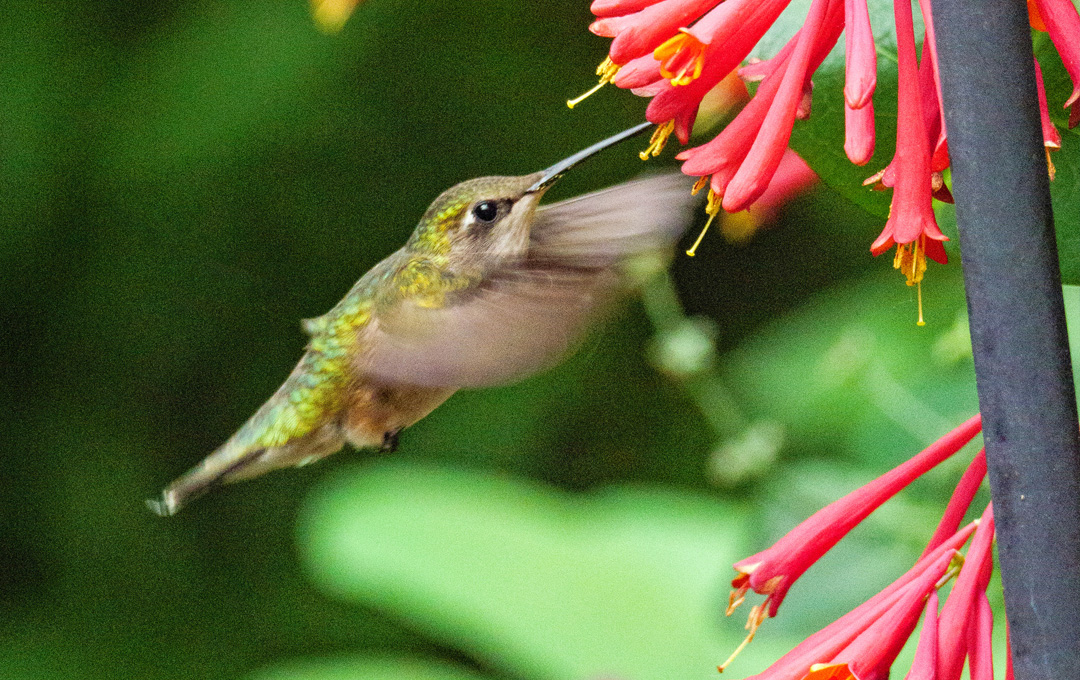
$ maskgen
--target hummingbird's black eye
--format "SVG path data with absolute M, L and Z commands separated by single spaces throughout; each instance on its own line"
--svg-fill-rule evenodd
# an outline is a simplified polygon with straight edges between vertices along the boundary
M 485 223 L 493 222 L 499 216 L 499 204 L 494 201 L 482 201 L 473 208 L 473 214 L 478 221 Z

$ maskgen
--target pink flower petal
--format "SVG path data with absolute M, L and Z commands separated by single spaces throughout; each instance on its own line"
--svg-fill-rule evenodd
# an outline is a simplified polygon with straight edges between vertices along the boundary
M 844 150 L 849 160 L 856 165 L 863 166 L 872 158 L 875 146 L 874 108 L 872 101 L 868 100 L 865 105 L 855 110 L 845 103 L 845 139 Z
M 809 77 L 811 60 L 827 17 L 830 0 L 813 0 L 807 19 L 799 33 L 799 40 L 793 51 L 780 86 L 750 150 L 726 189 L 723 199 L 723 208 L 731 213 L 745 209 L 763 193 L 778 165 L 789 140 L 797 109 Z M 839 12 L 834 12 L 834 23 L 840 23 Z
M 845 0 L 846 51 L 845 66 L 845 84 L 844 93 L 847 106 L 853 109 L 860 109 L 869 103 L 876 86 L 876 53 L 866 0 Z
M 970 680 L 993 680 L 992 632 L 993 624 L 993 612 L 984 590 L 976 594 L 972 609 L 969 615 L 973 621 L 968 627 L 969 633 L 968 644 Z
M 637 12 L 649 6 L 656 4 L 662 0 L 594 0 L 591 5 L 590 10 L 596 17 L 609 17 L 620 16 Z

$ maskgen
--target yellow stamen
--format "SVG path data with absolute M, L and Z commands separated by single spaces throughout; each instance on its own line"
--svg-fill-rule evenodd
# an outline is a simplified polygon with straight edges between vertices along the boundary
M 609 56 L 601 62 L 596 71 L 596 75 L 600 76 L 599 83 L 583 94 L 573 99 L 567 101 L 567 106 L 572 109 L 579 103 L 596 92 L 609 82 L 611 82 L 621 67 L 613 63 Z
M 709 182 L 710 176 L 700 176 L 693 186 L 691 190 L 691 195 L 697 195 L 701 190 L 707 186 Z
M 921 281 L 926 269 L 926 258 L 923 243 L 924 236 L 920 235 L 915 241 L 903 244 L 898 244 L 893 264 L 894 268 L 899 270 L 907 277 L 907 286 L 914 286 Z
M 718 672 L 722 673 L 725 669 L 746 647 L 753 639 L 759 627 L 766 617 L 766 608 L 764 604 L 752 606 L 745 629 L 749 631 L 747 636 L 725 661 L 717 667 Z
M 663 77 L 668 78 L 673 86 L 681 86 L 688 85 L 699 77 L 703 71 L 705 45 L 688 32 L 687 28 L 679 28 L 680 32 L 663 43 L 654 50 L 653 57 L 661 63 L 660 72 Z M 668 65 L 676 60 L 679 56 L 683 56 L 685 63 L 677 73 L 670 70 Z M 692 75 L 686 75 L 693 68 Z
M 1055 178 L 1056 174 L 1056 169 L 1051 159 L 1051 153 L 1052 148 L 1056 150 L 1057 147 L 1052 147 L 1048 145 L 1044 147 L 1046 156 L 1048 169 L 1049 178 L 1052 182 Z
M 925 321 L 923 317 L 923 306 L 922 302 L 921 281 L 917 285 L 918 313 L 917 326 L 925 326 Z
M 658 126 L 651 136 L 649 144 L 646 149 L 639 153 L 639 158 L 644 161 L 651 156 L 658 156 L 662 151 L 668 139 L 674 130 L 674 120 L 672 119 Z
M 720 210 L 722 198 L 718 196 L 710 187 L 707 199 L 706 211 L 709 217 L 705 225 L 691 248 L 686 251 L 686 254 L 691 257 L 695 256 L 696 250 L 702 241 L 709 227 Z
M 887 188 L 882 184 L 882 180 L 885 173 L 885 169 L 880 171 L 869 177 L 862 182 L 862 186 L 870 186 L 872 190 L 879 191 L 883 191 Z
M 953 555 L 945 572 L 934 585 L 934 589 L 940 589 L 952 579 L 958 575 L 964 563 L 965 559 L 963 555 L 957 552 Z
M 924 243 L 925 236 L 920 235 L 916 240 L 905 244 L 898 244 L 893 264 L 894 268 L 899 269 L 907 278 L 907 286 L 917 286 L 918 314 L 917 326 L 924 326 L 923 310 L 921 288 L 921 282 L 927 267 Z

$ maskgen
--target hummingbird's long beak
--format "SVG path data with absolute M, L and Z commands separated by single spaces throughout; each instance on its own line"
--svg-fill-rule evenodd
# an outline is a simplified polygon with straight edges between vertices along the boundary
M 653 123 L 645 122 L 592 145 L 545 169 L 542 175 L 525 193 L 534 193 L 543 191 L 549 187 L 567 171 L 600 151 L 637 135 L 652 127 Z

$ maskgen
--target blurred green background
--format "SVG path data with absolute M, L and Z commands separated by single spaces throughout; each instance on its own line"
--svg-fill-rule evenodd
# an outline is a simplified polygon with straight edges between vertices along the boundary
M 469 176 L 531 172 L 642 119 L 645 102 L 610 87 L 571 112 L 563 101 L 589 87 L 608 42 L 587 34 L 588 3 L 495 1 L 471 3 L 370 0 L 336 36 L 317 31 L 303 2 L 5 2 L 0 17 L 0 245 L 3 474 L 0 478 L 0 678 L 349 678 L 660 679 L 709 677 L 742 636 L 743 613 L 723 619 L 731 562 L 766 546 L 810 513 L 913 454 L 977 409 L 959 267 L 931 266 L 924 288 L 928 326 L 916 328 L 914 290 L 866 249 L 885 220 L 826 187 L 797 199 L 750 244 L 733 245 L 712 233 L 696 258 L 677 258 L 670 277 L 654 280 L 565 365 L 512 387 L 460 393 L 405 434 L 393 456 L 348 452 L 317 465 L 221 489 L 170 520 L 150 515 L 142 501 L 223 441 L 283 381 L 305 344 L 297 322 L 328 310 L 363 272 L 402 243 L 434 195 Z M 806 575 L 730 673 L 747 676 L 899 574 L 917 557 L 968 454 L 961 454 L 887 505 Z M 556 199 L 630 178 L 643 168 L 626 146 L 597 159 L 555 188 Z M 887 119 L 868 175 L 891 155 Z M 1059 182 L 1077 183 L 1076 166 L 1058 161 Z

